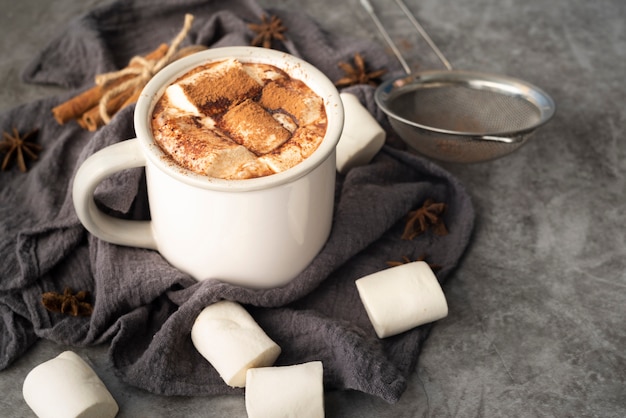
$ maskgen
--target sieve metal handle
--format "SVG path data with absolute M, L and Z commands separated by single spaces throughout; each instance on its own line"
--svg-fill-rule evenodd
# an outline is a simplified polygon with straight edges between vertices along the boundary
M 411 73 L 410 67 L 400 52 L 398 48 L 391 38 L 389 34 L 383 25 L 375 12 L 373 7 L 369 0 L 360 0 L 362 6 L 366 11 L 369 15 L 379 31 L 382 36 L 389 46 L 407 74 Z
M 488 141 L 498 142 L 502 143 L 511 144 L 518 142 L 523 138 L 521 137 L 517 138 L 511 137 L 501 137 L 497 136 L 485 135 L 486 136 L 481 136 L 477 137 L 478 139 Z
M 396 0 L 397 5 L 398 5 L 411 22 L 415 28 L 446 68 L 448 70 L 452 70 L 452 66 L 425 30 L 422 26 L 417 20 L 413 13 L 407 7 L 403 0 Z
M 401 52 L 378 17 L 370 1 L 368 0 L 360 0 L 361 5 L 369 15 L 387 44 L 391 49 L 407 74 L 411 74 L 411 69 Z M 453 68 L 449 62 L 425 30 L 402 0 L 395 0 L 397 5 L 398 5 L 420 35 L 427 43 L 431 49 L 437 56 L 447 70 L 452 70 Z

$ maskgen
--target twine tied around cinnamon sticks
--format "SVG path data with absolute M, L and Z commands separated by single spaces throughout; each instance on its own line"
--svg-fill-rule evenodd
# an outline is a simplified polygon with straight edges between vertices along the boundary
M 53 114 L 58 123 L 62 125 L 75 118 L 81 127 L 90 131 L 95 131 L 101 126 L 109 123 L 113 114 L 131 104 L 136 102 L 143 88 L 154 75 L 168 64 L 182 57 L 206 48 L 200 45 L 196 45 L 180 49 L 180 45 L 187 35 L 193 22 L 193 15 L 186 13 L 183 27 L 169 45 L 161 44 L 158 48 L 144 56 L 136 56 L 131 59 L 128 66 L 121 70 L 97 75 L 95 79 L 95 86 L 52 109 Z

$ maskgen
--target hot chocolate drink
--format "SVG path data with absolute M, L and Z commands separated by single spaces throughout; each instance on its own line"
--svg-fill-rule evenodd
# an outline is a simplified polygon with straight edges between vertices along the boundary
M 316 94 L 303 82 L 293 78 L 277 67 L 267 64 L 240 62 L 234 58 L 218 62 L 206 64 L 190 71 L 168 86 L 155 106 L 152 117 L 152 130 L 155 141 L 179 165 L 199 174 L 225 179 L 245 179 L 265 176 L 284 171 L 296 165 L 308 157 L 318 148 L 326 133 L 327 119 L 323 99 Z

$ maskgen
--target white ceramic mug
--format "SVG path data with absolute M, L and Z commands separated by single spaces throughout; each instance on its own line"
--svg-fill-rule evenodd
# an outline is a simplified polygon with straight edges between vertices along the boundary
M 226 47 L 203 51 L 174 62 L 155 75 L 145 87 L 136 105 L 134 119 L 136 138 L 123 141 L 99 151 L 87 159 L 79 169 L 74 180 L 73 195 L 75 208 L 81 222 L 92 234 L 111 243 L 157 250 L 173 265 L 198 280 L 213 278 L 248 287 L 261 288 L 277 287 L 287 283 L 304 270 L 325 244 L 330 232 L 332 221 L 336 168 L 335 149 L 343 128 L 343 107 L 337 89 L 323 73 L 305 61 L 279 51 L 250 47 Z M 154 105 L 168 85 L 194 67 L 230 57 L 246 62 L 263 62 L 279 67 L 293 77 L 301 80 L 323 99 L 328 121 L 326 134 L 318 149 L 309 157 L 294 167 L 271 176 L 242 180 L 223 180 L 196 174 L 171 162 L 153 139 L 150 121 Z M 93 197 L 96 186 L 106 177 L 120 170 L 145 166 L 151 221 L 123 220 L 109 216 L 98 209 Z

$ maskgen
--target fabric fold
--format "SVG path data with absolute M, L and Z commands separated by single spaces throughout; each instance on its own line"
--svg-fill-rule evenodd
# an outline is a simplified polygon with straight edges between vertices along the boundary
M 94 74 L 124 67 L 132 56 L 142 54 L 171 39 L 179 30 L 186 12 L 196 17 L 186 42 L 211 47 L 248 45 L 253 35 L 247 24 L 260 21 L 262 14 L 277 14 L 288 28 L 288 42 L 274 45 L 314 64 L 334 82 L 343 76 L 338 62 L 350 62 L 358 51 L 372 67 L 398 71 L 397 64 L 381 47 L 368 40 L 345 39 L 326 32 L 304 14 L 282 10 L 263 10 L 254 0 L 168 0 L 157 3 L 147 0 L 119 0 L 97 9 L 73 21 L 34 58 L 22 75 L 27 82 L 53 84 L 71 88 L 71 92 L 24 105 L 0 115 L 0 130 L 40 128 L 36 141 L 44 147 L 37 161 L 29 162 L 30 171 L 22 173 L 13 168 L 0 174 L 0 256 L 4 261 L 0 266 L 0 311 L 2 323 L 0 338 L 0 369 L 6 368 L 40 337 L 76 347 L 110 343 L 109 358 L 118 375 L 131 385 L 164 395 L 202 395 L 238 393 L 221 380 L 213 368 L 195 351 L 189 333 L 196 316 L 205 306 L 223 299 L 240 302 L 284 351 L 277 363 L 284 365 L 322 359 L 325 367 L 325 388 L 358 390 L 395 403 L 401 395 L 431 326 L 423 326 L 386 340 L 377 339 L 356 291 L 354 280 L 387 267 L 388 261 L 426 257 L 426 261 L 442 266 L 436 275 L 442 283 L 453 272 L 469 243 L 475 215 L 469 195 L 455 178 L 432 162 L 394 146 L 399 142 L 373 99 L 374 87 L 361 85 L 344 89 L 356 95 L 387 131 L 388 143 L 369 165 L 355 168 L 337 179 L 334 219 L 330 238 L 317 257 L 298 277 L 282 288 L 261 291 L 237 287 L 215 279 L 198 282 L 174 268 L 155 251 L 111 245 L 86 233 L 74 212 L 71 194 L 74 174 L 83 161 L 98 150 L 134 136 L 132 105 L 115 115 L 111 123 L 93 133 L 84 131 L 72 121 L 60 127 L 52 117 L 51 108 L 70 95 L 92 86 Z M 95 195 L 99 206 L 113 215 L 131 219 L 150 219 L 142 169 L 120 172 L 100 184 Z M 449 205 L 444 219 L 450 234 L 439 237 L 428 231 L 413 240 L 401 239 L 407 213 L 421 206 L 428 197 Z M 94 310 L 91 317 L 70 317 L 47 311 L 41 303 L 42 292 L 63 292 L 65 287 L 90 292 Z

